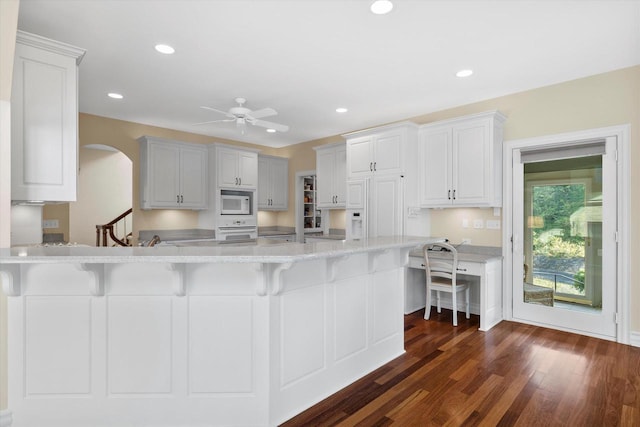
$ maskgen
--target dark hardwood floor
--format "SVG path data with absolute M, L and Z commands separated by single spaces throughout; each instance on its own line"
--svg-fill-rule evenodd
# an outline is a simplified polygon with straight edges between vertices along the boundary
M 537 327 L 504 321 L 486 333 L 478 331 L 478 317 L 474 316 L 469 320 L 460 315 L 458 328 L 451 325 L 451 311 L 444 310 L 440 315 L 433 310 L 430 321 L 423 320 L 423 310 L 405 317 L 405 354 L 286 422 L 283 426 L 440 426 L 444 425 L 489 426 L 640 426 L 640 349 L 598 339 Z

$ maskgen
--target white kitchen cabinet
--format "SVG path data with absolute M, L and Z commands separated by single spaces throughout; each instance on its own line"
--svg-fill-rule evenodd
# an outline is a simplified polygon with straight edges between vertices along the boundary
M 16 40 L 11 103 L 11 128 L 12 200 L 65 201 L 75 201 L 77 197 L 78 151 L 78 66 L 86 50 L 18 30 Z
M 256 189 L 258 180 L 258 162 L 257 153 L 253 151 L 247 151 L 240 149 L 216 146 L 218 187 L 235 188 Z
M 501 207 L 502 189 L 502 139 L 505 116 L 499 112 L 494 111 L 421 126 L 419 139 L 420 183 L 420 207 Z
M 416 124 L 406 122 L 404 123 L 396 124 L 343 135 L 347 141 L 347 179 L 354 179 L 363 178 L 379 174 L 402 174 L 406 170 L 405 157 L 411 150 L 407 148 L 416 131 Z
M 258 210 L 288 210 L 288 158 L 260 155 L 258 157 Z
M 317 201 L 317 207 L 331 209 L 344 208 L 346 203 L 346 148 L 344 143 L 337 143 L 313 148 L 316 152 Z
M 208 151 L 205 145 L 187 143 L 146 136 L 138 139 L 140 146 L 140 181 L 141 209 L 207 209 L 207 204 Z
M 403 205 L 402 178 L 397 175 L 389 175 L 377 176 L 371 179 L 369 183 L 369 199 L 368 237 L 394 236 L 403 234 Z

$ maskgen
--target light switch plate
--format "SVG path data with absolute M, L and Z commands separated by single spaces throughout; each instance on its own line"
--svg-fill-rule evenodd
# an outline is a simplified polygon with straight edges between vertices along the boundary
M 500 229 L 500 221 L 498 220 L 487 220 L 486 223 L 486 228 L 489 229 Z
M 47 220 L 43 220 L 43 228 L 46 229 L 54 229 L 59 228 L 59 221 L 56 219 L 51 219 Z

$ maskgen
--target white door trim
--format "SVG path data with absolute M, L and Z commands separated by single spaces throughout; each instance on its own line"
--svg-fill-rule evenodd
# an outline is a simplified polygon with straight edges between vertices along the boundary
M 622 125 L 609 127 L 522 139 L 506 141 L 503 146 L 503 216 L 503 254 L 504 258 L 503 269 L 503 311 L 505 320 L 513 320 L 513 284 L 511 279 L 513 275 L 513 255 L 511 238 L 513 226 L 513 183 L 511 178 L 513 173 L 513 161 L 514 151 L 527 147 L 543 147 L 575 141 L 602 139 L 613 136 L 617 137 L 618 145 L 617 178 L 618 184 L 617 189 L 618 193 L 617 220 L 618 227 L 617 264 L 618 289 L 616 305 L 618 316 L 617 335 L 617 343 L 630 344 L 630 309 L 629 305 L 630 297 L 630 214 L 630 125 Z

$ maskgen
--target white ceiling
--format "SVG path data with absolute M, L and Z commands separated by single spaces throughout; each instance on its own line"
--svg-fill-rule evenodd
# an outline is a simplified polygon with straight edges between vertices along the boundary
M 394 11 L 380 17 L 369 12 L 369 0 L 158 0 L 20 0 L 19 29 L 85 48 L 87 52 L 80 66 L 80 112 L 274 147 L 280 147 L 379 125 L 485 99 L 640 64 L 640 1 L 424 1 L 394 0 Z M 232 123 L 196 126 L 192 123 L 223 118 L 215 113 L 198 107 L 205 105 L 223 110 L 233 106 L 235 97 L 246 97 L 248 109 L 274 108 L 280 114 L 264 119 L 289 125 L 289 133 L 268 134 L 262 128 L 252 127 L 246 136 L 240 136 Z M 158 42 L 172 45 L 177 51 L 168 57 L 153 50 Z M 475 74 L 466 80 L 455 77 L 456 70 L 471 68 Z M 106 97 L 107 92 L 121 92 L 125 98 L 119 101 Z M 334 112 L 340 105 L 350 109 L 345 115 Z

